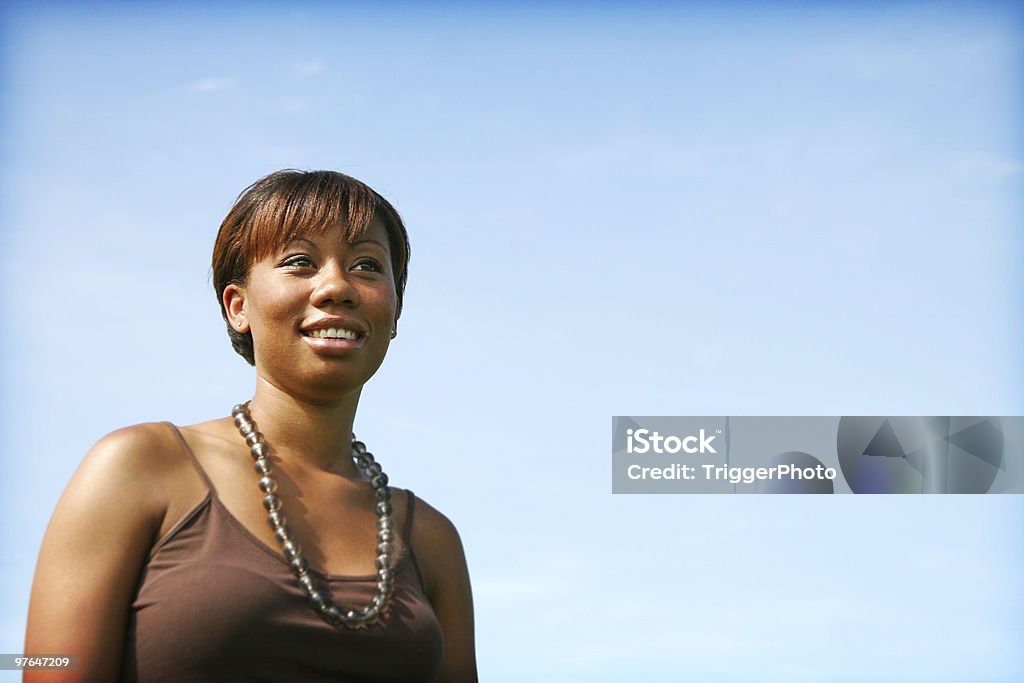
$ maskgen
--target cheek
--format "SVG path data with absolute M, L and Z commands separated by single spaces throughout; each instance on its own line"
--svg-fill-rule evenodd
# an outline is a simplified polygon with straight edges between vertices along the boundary
M 286 327 L 291 328 L 296 318 L 296 298 L 292 293 L 280 291 L 268 292 L 256 290 L 248 301 L 248 313 L 249 323 L 255 338 L 265 336 L 270 339 Z
M 397 304 L 397 297 L 393 287 L 373 286 L 367 286 L 359 290 L 359 297 L 360 303 L 359 308 L 364 316 L 380 319 L 394 314 Z

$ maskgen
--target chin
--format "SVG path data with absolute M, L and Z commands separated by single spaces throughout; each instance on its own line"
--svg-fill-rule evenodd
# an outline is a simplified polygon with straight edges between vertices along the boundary
M 305 397 L 312 401 L 321 402 L 330 402 L 344 399 L 353 395 L 358 396 L 363 386 L 375 373 L 366 374 L 362 373 L 357 375 L 348 370 L 335 370 L 333 371 L 310 372 L 299 382 L 294 391 L 288 391 L 294 395 Z

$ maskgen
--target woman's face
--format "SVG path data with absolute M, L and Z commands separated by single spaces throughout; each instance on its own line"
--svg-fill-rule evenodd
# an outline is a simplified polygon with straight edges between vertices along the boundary
M 397 298 L 386 229 L 375 219 L 363 235 L 350 244 L 344 240 L 339 226 L 323 234 L 298 237 L 267 258 L 253 265 L 243 286 L 230 285 L 224 292 L 225 308 L 236 330 L 252 332 L 257 374 L 280 389 L 309 400 L 332 400 L 358 390 L 377 370 L 385 356 L 396 321 Z

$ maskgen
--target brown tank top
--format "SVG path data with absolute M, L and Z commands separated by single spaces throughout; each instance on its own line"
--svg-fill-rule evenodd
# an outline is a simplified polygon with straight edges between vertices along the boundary
M 121 679 L 131 682 L 279 681 L 324 682 L 432 681 L 436 678 L 443 652 L 443 637 L 439 623 L 426 596 L 410 542 L 415 498 L 409 491 L 403 549 L 394 562 L 395 585 L 387 625 L 358 630 L 332 626 L 323 621 L 309 605 L 283 557 L 254 536 L 222 505 L 212 484 L 177 428 L 170 425 L 208 490 L 206 496 L 153 547 L 144 566 L 130 612 Z M 340 606 L 368 605 L 375 586 L 375 576 L 339 576 L 313 572 Z

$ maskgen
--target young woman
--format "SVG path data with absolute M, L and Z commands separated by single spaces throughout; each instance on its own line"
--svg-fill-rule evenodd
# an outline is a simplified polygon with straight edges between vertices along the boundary
M 351 432 L 362 387 L 379 367 L 396 332 L 410 252 L 404 224 L 389 203 L 361 182 L 339 173 L 282 171 L 258 180 L 241 195 L 222 225 L 213 252 L 213 281 L 234 347 L 256 370 L 255 394 L 226 417 L 183 428 L 159 422 L 132 426 L 107 435 L 90 450 L 62 496 L 43 541 L 30 604 L 25 653 L 76 654 L 74 671 L 26 671 L 25 680 L 140 681 L 476 681 L 471 591 L 463 550 L 454 525 L 411 492 L 388 487 L 386 474 Z M 154 310 L 151 325 L 165 324 Z

